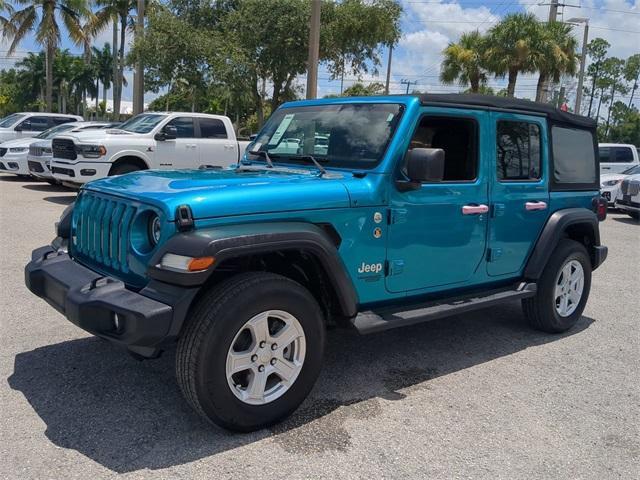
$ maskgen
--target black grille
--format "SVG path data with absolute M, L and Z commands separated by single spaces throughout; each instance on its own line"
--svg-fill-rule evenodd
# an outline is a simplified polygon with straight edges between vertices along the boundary
M 66 139 L 53 139 L 52 144 L 53 156 L 59 158 L 74 160 L 78 157 L 75 150 L 75 146 L 72 140 Z
M 0 163 L 0 169 L 6 170 L 6 169 L 5 165 L 1 162 Z
M 7 153 L 8 149 L 6 148 L 0 148 L 0 157 L 2 157 Z
M 39 162 L 32 161 L 28 161 L 28 167 L 29 171 L 37 173 L 41 173 L 45 171 L 44 170 L 42 166 Z
M 621 184 L 621 192 L 626 195 L 629 187 L 629 180 L 624 180 Z
M 57 173 L 65 175 L 72 177 L 75 177 L 75 173 L 73 170 L 54 166 L 53 168 L 52 166 L 52 173 Z
M 44 147 L 34 146 L 33 145 L 29 147 L 29 155 L 32 156 L 43 156 L 44 151 Z

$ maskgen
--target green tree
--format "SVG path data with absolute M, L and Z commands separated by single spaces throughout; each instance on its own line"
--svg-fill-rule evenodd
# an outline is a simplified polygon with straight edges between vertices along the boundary
M 106 106 L 107 96 L 107 91 L 111 86 L 113 79 L 113 58 L 110 43 L 105 43 L 101 49 L 92 46 L 92 63 L 96 76 L 96 85 L 95 106 L 96 114 L 100 111 L 100 107 L 98 97 L 98 82 L 102 84 L 102 101 Z
M 343 91 L 341 96 L 345 97 L 360 96 L 367 96 L 380 95 L 384 93 L 385 87 L 382 83 L 378 82 L 373 82 L 366 85 L 360 82 L 357 82 L 352 85 Z
M 25 39 L 30 32 L 34 32 L 36 41 L 45 47 L 46 73 L 46 79 L 45 98 L 47 110 L 51 111 L 53 104 L 53 66 L 56 50 L 61 41 L 60 20 L 64 24 L 69 37 L 76 45 L 85 45 L 89 40 L 82 24 L 83 19 L 92 18 L 93 14 L 90 9 L 86 0 L 16 0 L 17 5 L 27 5 L 23 8 L 15 10 L 10 19 L 14 29 L 8 33 L 13 37 L 8 51 L 11 55 L 20 43 Z
M 464 33 L 457 42 L 451 42 L 443 51 L 444 59 L 441 66 L 440 81 L 445 84 L 451 84 L 455 82 L 462 86 L 470 85 L 470 93 L 478 93 L 481 87 L 486 81 L 486 67 L 485 54 L 486 40 L 478 30 L 468 33 Z
M 601 38 L 594 38 L 587 46 L 587 54 L 592 59 L 587 69 L 587 74 L 591 80 L 591 85 L 590 98 L 588 110 L 588 116 L 591 116 L 593 102 L 603 66 L 610 44 L 605 40 Z
M 637 90 L 640 77 L 640 54 L 635 54 L 628 58 L 625 63 L 624 72 L 623 70 L 624 77 L 627 82 L 631 82 L 631 86 L 630 88 L 631 94 L 629 99 L 628 106 L 630 108 L 632 104 L 635 92 Z
M 44 51 L 37 54 L 30 52 L 20 61 L 15 64 L 18 69 L 18 75 L 23 92 L 27 93 L 38 105 L 40 112 L 45 105 L 45 82 L 44 80 L 46 75 L 45 58 Z
M 605 141 L 617 143 L 624 143 L 636 145 L 640 145 L 640 113 L 636 107 L 629 107 L 619 100 L 611 108 L 611 123 L 609 131 L 605 137 Z
M 575 75 L 578 65 L 578 60 L 576 53 L 578 42 L 572 34 L 573 26 L 560 22 L 553 22 L 539 25 L 539 33 L 536 37 L 537 42 L 532 53 L 539 75 L 536 91 L 536 101 L 542 101 L 544 97 L 544 87 L 549 79 L 557 83 L 563 75 Z
M 508 15 L 500 22 L 490 29 L 488 35 L 487 57 L 489 68 L 496 76 L 501 77 L 508 76 L 507 96 L 513 97 L 515 93 L 516 82 L 519 73 L 530 73 L 536 70 L 532 55 L 533 50 L 538 41 L 541 30 L 538 22 L 533 14 L 527 13 L 518 13 Z
M 0 29 L 2 32 L 2 38 L 4 38 L 12 36 L 14 31 L 12 23 L 10 22 L 10 18 L 13 13 L 13 7 L 9 3 L 4 0 L 0 0 Z M 3 12 L 6 12 L 7 16 L 2 15 Z
M 616 93 L 626 94 L 627 88 L 623 80 L 623 74 L 625 66 L 624 60 L 615 57 L 606 58 L 603 68 L 605 75 L 606 84 L 609 89 L 608 95 L 609 97 L 609 106 L 606 123 L 605 131 L 605 135 L 608 135 L 612 110 L 615 103 Z

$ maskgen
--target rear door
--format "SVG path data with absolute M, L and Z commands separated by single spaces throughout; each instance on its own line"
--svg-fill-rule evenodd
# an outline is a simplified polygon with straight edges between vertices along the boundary
M 609 173 L 619 173 L 625 170 L 634 164 L 634 153 L 631 146 L 621 146 L 605 146 L 599 147 L 600 165 L 600 170 L 602 174 Z
M 231 139 L 224 122 L 220 119 L 212 118 L 200 117 L 196 119 L 198 120 L 200 133 L 198 141 L 199 147 L 199 164 L 216 167 L 226 167 L 238 161 L 238 145 L 234 138 Z
M 516 274 L 522 269 L 549 215 L 549 203 L 548 139 L 546 119 L 541 117 L 507 113 L 493 112 L 493 146 L 495 153 L 492 164 L 490 192 L 492 206 L 489 224 L 489 234 L 487 258 L 487 271 L 490 276 Z

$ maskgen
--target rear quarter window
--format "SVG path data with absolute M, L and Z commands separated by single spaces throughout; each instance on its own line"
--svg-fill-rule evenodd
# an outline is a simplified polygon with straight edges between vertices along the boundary
M 559 186 L 580 186 L 597 188 L 597 166 L 595 150 L 594 132 L 584 129 L 556 126 L 552 126 L 552 149 L 554 176 L 554 183 Z

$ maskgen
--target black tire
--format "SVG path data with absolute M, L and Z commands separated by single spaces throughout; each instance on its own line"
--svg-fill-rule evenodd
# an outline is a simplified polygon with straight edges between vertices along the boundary
M 585 248 L 581 243 L 568 239 L 562 239 L 552 254 L 537 284 L 537 291 L 536 296 L 522 300 L 523 309 L 526 319 L 533 328 L 550 333 L 559 333 L 567 331 L 575 325 L 583 313 L 590 291 L 592 268 L 590 258 Z M 584 284 L 581 298 L 576 309 L 570 315 L 563 317 L 557 311 L 555 301 L 555 293 L 556 281 L 563 266 L 571 260 L 576 260 L 581 264 L 584 274 Z
M 204 418 L 224 428 L 243 432 L 252 431 L 274 424 L 291 414 L 307 396 L 320 373 L 324 351 L 325 335 L 325 321 L 320 308 L 309 291 L 291 279 L 275 274 L 260 272 L 250 272 L 237 275 L 218 285 L 200 299 L 193 310 L 183 334 L 179 341 L 176 356 L 176 374 L 178 383 L 188 403 Z M 236 335 L 250 318 L 266 310 L 283 310 L 295 316 L 303 329 L 306 341 L 306 351 L 303 366 L 296 380 L 282 396 L 266 404 L 252 405 L 241 401 L 232 391 L 227 381 L 226 372 L 227 353 Z
M 53 179 L 45 179 L 45 182 L 53 186 L 58 186 L 62 184 L 57 180 Z
M 133 163 L 127 162 L 123 162 L 118 164 L 117 164 L 110 169 L 109 176 L 116 175 L 120 175 L 129 173 L 141 170 L 139 166 Z
M 628 215 L 632 218 L 636 220 L 639 220 L 640 218 L 640 213 L 638 212 L 628 212 Z

